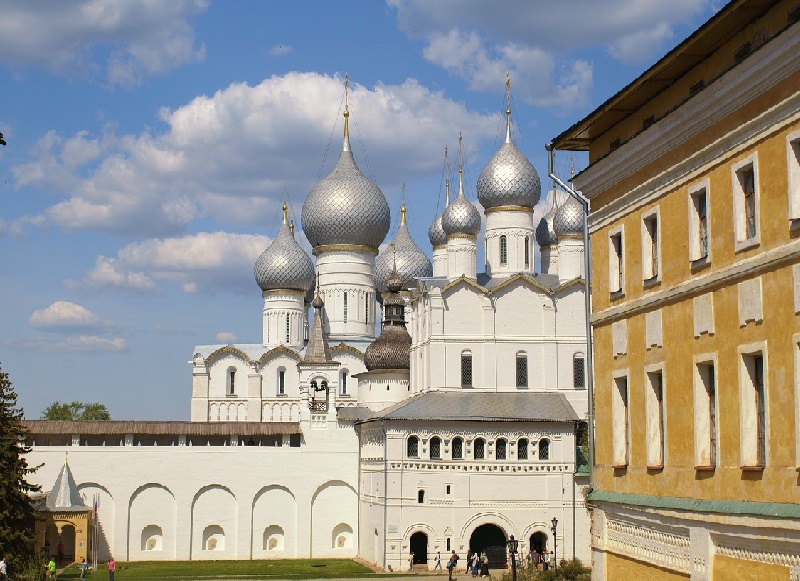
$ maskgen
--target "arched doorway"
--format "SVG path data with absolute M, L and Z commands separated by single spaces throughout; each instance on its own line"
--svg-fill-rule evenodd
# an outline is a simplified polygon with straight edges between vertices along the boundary
M 423 532 L 417 532 L 412 535 L 410 541 L 410 550 L 414 555 L 414 565 L 423 564 L 427 564 L 428 536 Z
M 486 550 L 490 568 L 500 568 L 505 567 L 507 559 L 506 556 L 506 536 L 503 530 L 499 527 L 493 524 L 484 524 L 475 529 L 470 538 L 470 553 L 479 552 L 480 555 Z
M 536 532 L 531 535 L 530 540 L 530 546 L 531 550 L 535 550 L 539 553 L 542 553 L 547 550 L 547 537 L 545 533 L 541 532 Z

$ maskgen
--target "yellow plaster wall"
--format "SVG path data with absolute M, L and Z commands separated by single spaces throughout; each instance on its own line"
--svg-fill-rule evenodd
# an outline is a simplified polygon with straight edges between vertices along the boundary
M 743 560 L 716 554 L 713 559 L 712 581 L 790 581 L 790 569 L 786 566 Z
M 690 578 L 689 576 L 647 565 L 637 561 L 616 555 L 612 553 L 606 553 L 606 579 L 609 581 L 616 581 L 640 579 L 650 581 L 683 581 Z

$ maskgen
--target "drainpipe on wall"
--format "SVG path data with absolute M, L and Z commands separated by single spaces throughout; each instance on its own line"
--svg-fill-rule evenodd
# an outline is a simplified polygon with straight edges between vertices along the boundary
M 582 205 L 584 212 L 583 231 L 584 253 L 585 303 L 585 316 L 587 351 L 586 356 L 586 376 L 588 395 L 588 411 L 589 417 L 588 421 L 589 443 L 589 491 L 593 490 L 594 460 L 594 430 L 593 389 L 594 385 L 593 376 L 593 352 L 592 331 L 590 322 L 591 306 L 591 256 L 588 223 L 588 219 L 590 208 L 590 203 L 589 199 L 563 182 L 554 172 L 554 160 L 555 152 L 552 141 L 545 145 L 548 154 L 548 176 L 553 180 L 565 191 Z

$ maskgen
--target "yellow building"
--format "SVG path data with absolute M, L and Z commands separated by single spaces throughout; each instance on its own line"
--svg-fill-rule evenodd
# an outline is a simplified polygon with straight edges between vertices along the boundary
M 800 3 L 796 0 L 735 0 L 641 76 L 553 141 L 555 150 L 588 150 L 590 166 L 574 178 L 574 187 L 590 199 L 595 419 L 592 506 L 593 579 L 800 580 L 800 272 Z

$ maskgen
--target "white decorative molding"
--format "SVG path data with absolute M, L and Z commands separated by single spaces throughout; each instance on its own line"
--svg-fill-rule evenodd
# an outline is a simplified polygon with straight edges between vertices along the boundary
M 668 569 L 686 574 L 690 573 L 690 558 L 689 553 L 690 543 L 688 534 L 684 536 L 668 532 L 660 531 L 635 524 L 610 519 L 606 519 L 607 533 L 607 548 L 613 552 Z
M 748 546 L 744 542 L 737 546 L 726 544 L 720 544 L 716 545 L 716 553 L 728 557 L 732 558 L 771 564 L 783 565 L 789 567 L 800 567 L 800 549 L 796 546 L 791 549 L 785 546 L 783 551 L 771 543 L 765 542 L 753 543 Z

